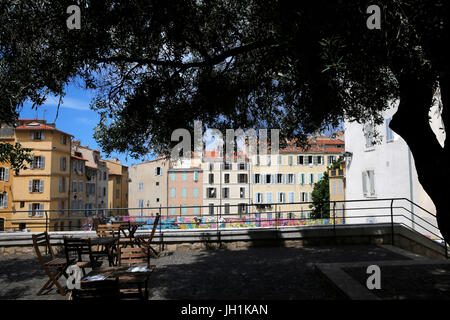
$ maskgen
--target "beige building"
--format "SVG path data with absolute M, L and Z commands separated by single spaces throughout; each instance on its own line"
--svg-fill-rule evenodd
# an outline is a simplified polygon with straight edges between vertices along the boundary
M 203 174 L 203 215 L 214 215 L 219 214 L 223 216 L 230 214 L 245 216 L 249 209 L 249 204 L 251 204 L 251 186 L 250 182 L 251 167 L 250 162 L 247 158 L 243 159 L 239 159 L 235 158 L 230 161 L 226 161 L 220 152 L 212 151 L 206 151 L 202 164 Z
M 77 152 L 85 160 L 85 174 L 84 199 L 84 210 L 97 209 L 86 212 L 86 216 L 97 215 L 102 215 L 105 211 L 101 209 L 107 208 L 108 202 L 108 181 L 109 175 L 107 166 L 105 161 L 101 159 L 101 155 L 99 150 L 91 149 L 87 146 L 82 146 L 78 140 L 72 142 L 72 148 L 73 152 Z
M 167 209 L 168 199 L 167 187 L 168 183 L 168 175 L 167 174 L 170 167 L 169 160 L 163 157 L 131 166 L 129 172 L 130 176 L 129 189 L 130 194 L 129 201 L 129 215 L 138 216 L 147 216 L 156 214 L 159 210 L 160 206 L 164 208 L 161 213 L 166 215 L 169 214 Z M 142 210 L 138 208 L 149 208 L 151 209 Z
M 108 182 L 108 214 L 113 216 L 124 215 L 128 215 L 128 185 L 129 181 L 128 170 L 128 166 L 122 165 L 119 159 L 114 158 L 110 160 L 104 160 L 109 171 Z
M 252 174 L 252 203 L 258 205 L 256 210 L 268 219 L 275 218 L 277 213 L 278 218 L 308 218 L 310 214 L 309 202 L 311 201 L 311 195 L 315 183 L 323 178 L 323 174 L 327 171 L 327 166 L 335 162 L 344 151 L 344 142 L 341 138 L 333 139 L 326 137 L 318 137 L 310 140 L 310 148 L 306 150 L 293 146 L 280 150 L 278 155 L 273 155 L 269 153 L 263 156 L 254 155 L 252 161 L 253 165 Z M 289 203 L 297 203 L 290 206 Z

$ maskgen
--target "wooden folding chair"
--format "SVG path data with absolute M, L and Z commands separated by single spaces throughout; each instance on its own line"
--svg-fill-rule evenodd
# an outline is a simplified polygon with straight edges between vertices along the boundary
M 82 269 L 84 275 L 86 275 L 85 269 L 90 268 L 94 269 L 98 268 L 102 265 L 102 261 L 98 261 L 101 256 L 98 252 L 93 252 L 91 248 L 92 248 L 91 241 L 90 239 L 82 239 L 64 238 L 64 247 L 66 256 L 66 260 L 72 259 L 71 255 L 76 254 L 76 258 L 77 260 L 75 264 Z M 90 261 L 83 261 L 83 255 L 87 255 L 89 260 Z
M 159 253 L 151 246 L 151 242 L 155 234 L 160 219 L 160 215 L 158 214 L 155 219 L 152 230 L 150 234 L 140 234 L 135 236 L 137 243 L 142 247 L 148 248 L 149 251 L 151 255 L 155 258 L 159 258 Z
M 138 298 L 144 300 L 148 300 L 148 288 L 149 276 L 156 266 L 150 266 L 150 256 L 148 247 L 130 247 L 128 248 L 120 248 L 119 253 L 119 266 L 123 267 L 126 266 L 132 266 L 145 265 L 148 271 L 144 272 L 130 273 L 119 278 L 122 285 L 120 288 L 121 298 Z
M 98 225 L 96 229 L 97 236 L 100 237 L 116 237 L 120 238 L 121 228 L 122 227 L 118 224 L 115 224 L 111 225 Z
M 47 232 L 36 234 L 32 235 L 33 243 L 39 262 L 47 275 L 48 275 L 49 279 L 39 291 L 36 295 L 41 295 L 43 291 L 49 289 L 54 285 L 55 285 L 60 294 L 64 296 L 66 293 L 58 281 L 62 274 L 67 278 L 66 270 L 68 266 L 75 262 L 76 259 L 56 258 Z M 52 260 L 45 262 L 41 250 L 40 246 L 45 246 L 49 253 Z
M 135 247 L 125 248 L 123 247 L 119 249 L 119 266 L 130 266 L 138 264 L 144 264 L 144 262 L 148 268 L 150 265 L 150 260 L 149 249 L 145 247 Z
M 80 285 L 80 289 L 74 289 L 72 290 L 70 299 L 75 301 L 86 300 L 120 300 L 119 278 L 117 276 L 116 278 L 108 279 L 97 281 L 81 281 Z

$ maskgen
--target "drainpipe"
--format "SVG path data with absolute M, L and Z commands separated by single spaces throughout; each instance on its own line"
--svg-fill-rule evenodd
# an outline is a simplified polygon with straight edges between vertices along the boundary
M 412 172 L 412 161 L 411 156 L 412 158 L 411 151 L 408 146 L 408 156 L 409 174 L 410 191 L 410 195 L 411 205 L 410 203 L 411 211 L 411 218 L 412 228 L 414 231 L 414 208 L 413 204 L 414 200 L 413 193 Z

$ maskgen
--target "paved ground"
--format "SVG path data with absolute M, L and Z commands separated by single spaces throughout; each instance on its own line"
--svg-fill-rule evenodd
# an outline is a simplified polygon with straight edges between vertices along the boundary
M 421 300 L 450 300 L 450 264 L 438 264 L 436 265 L 422 265 L 400 266 L 383 266 L 380 268 L 381 272 L 381 289 L 377 290 L 372 290 L 372 294 L 376 295 L 379 299 L 398 300 L 406 299 Z M 365 268 L 345 268 L 344 271 L 364 286 L 368 276 Z
M 326 246 L 302 248 L 271 247 L 232 251 L 223 250 L 175 252 L 150 261 L 158 267 L 151 277 L 150 288 L 150 299 L 285 299 L 340 299 L 340 295 L 314 268 L 314 263 L 390 260 L 402 260 L 409 259 L 382 247 L 362 245 L 349 245 L 345 246 Z M 49 294 L 37 297 L 35 294 L 47 279 L 35 256 L 20 256 L 16 257 L 0 257 L 0 299 L 66 299 L 52 290 Z

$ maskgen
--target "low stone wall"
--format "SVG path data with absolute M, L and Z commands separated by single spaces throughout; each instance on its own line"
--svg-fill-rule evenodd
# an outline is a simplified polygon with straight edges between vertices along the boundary
M 156 233 L 153 240 L 154 246 L 162 252 L 198 250 L 214 250 L 219 249 L 240 250 L 252 247 L 280 246 L 289 247 L 302 247 L 335 244 L 339 245 L 352 244 L 392 244 L 392 229 L 390 224 L 367 224 L 361 225 L 351 224 L 353 225 L 325 226 L 316 226 L 272 228 L 226 229 L 214 230 L 164 230 Z M 445 258 L 445 250 L 442 245 L 399 224 L 394 226 L 394 245 L 412 252 L 431 258 Z M 0 233 L 0 255 L 34 254 L 32 243 L 31 232 L 15 232 L 13 233 Z M 69 231 L 65 232 L 49 232 L 52 245 L 55 251 L 62 250 L 63 237 L 96 237 L 96 233 L 92 231 Z

